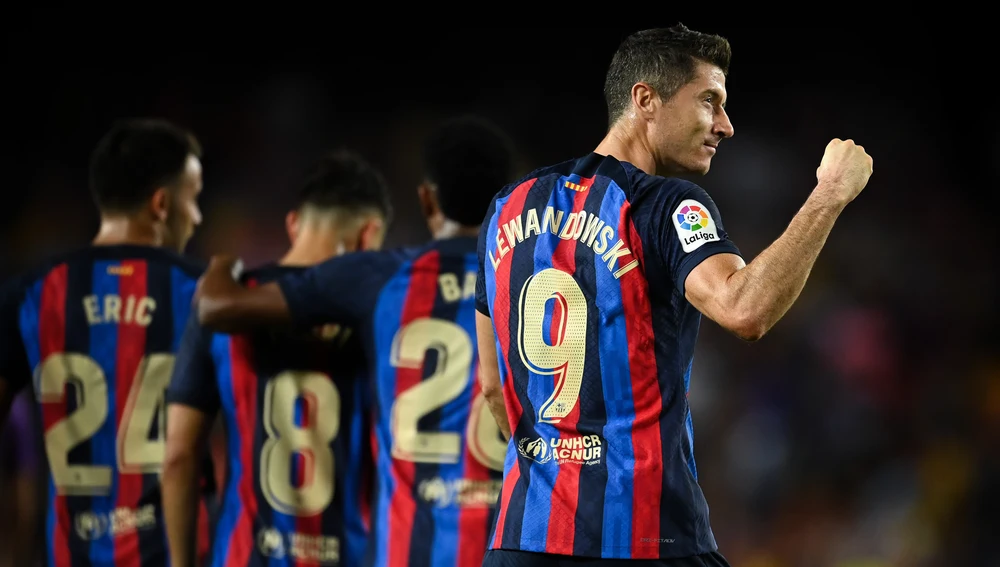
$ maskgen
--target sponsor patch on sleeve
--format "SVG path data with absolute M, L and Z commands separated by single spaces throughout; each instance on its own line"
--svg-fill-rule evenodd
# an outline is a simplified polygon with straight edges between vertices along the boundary
M 679 204 L 673 215 L 673 220 L 678 238 L 685 253 L 690 253 L 706 243 L 719 240 L 717 228 L 707 207 L 696 200 L 686 199 Z

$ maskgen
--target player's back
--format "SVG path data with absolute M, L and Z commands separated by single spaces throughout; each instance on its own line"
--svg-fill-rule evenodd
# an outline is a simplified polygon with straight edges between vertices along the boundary
M 537 171 L 500 192 L 487 215 L 480 251 L 485 275 L 477 308 L 491 316 L 496 333 L 501 375 L 512 430 L 499 511 L 490 547 L 555 554 L 615 558 L 684 557 L 716 550 L 708 519 L 708 507 L 697 483 L 690 413 L 686 398 L 700 314 L 684 298 L 683 283 L 690 270 L 710 254 L 735 251 L 722 230 L 714 204 L 700 188 L 690 182 L 653 176 L 614 158 L 594 154 Z
M 347 326 L 326 325 L 301 334 L 280 330 L 247 335 L 211 334 L 208 348 L 216 370 L 217 394 L 227 432 L 227 481 L 215 538 L 212 564 L 223 567 L 322 565 L 358 565 L 366 550 L 371 465 L 370 449 L 369 392 L 363 353 L 356 332 Z M 304 268 L 271 266 L 249 272 L 244 277 L 247 286 L 259 285 Z
M 367 333 L 375 378 L 375 435 L 377 482 L 373 521 L 371 562 L 377 567 L 479 567 L 485 552 L 489 526 L 499 489 L 506 445 L 484 399 L 479 386 L 474 297 L 477 265 L 475 237 L 463 237 L 432 241 L 428 245 L 402 253 L 389 251 L 372 255 L 379 259 L 369 265 L 386 275 L 374 293 Z
M 21 344 L 4 348 L 5 380 L 32 380 L 44 427 L 44 444 L 50 468 L 46 534 L 48 563 L 57 567 L 106 566 L 148 567 L 168 564 L 158 478 L 164 455 L 164 393 L 170 379 L 176 350 L 188 317 L 200 267 L 168 250 L 143 246 L 94 246 L 63 255 L 16 280 L 4 299 L 4 325 L 13 333 L 4 340 Z

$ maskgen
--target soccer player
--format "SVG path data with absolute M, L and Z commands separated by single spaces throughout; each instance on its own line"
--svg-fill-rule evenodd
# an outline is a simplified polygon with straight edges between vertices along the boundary
M 0 423 L 5 419 L 11 396 L 31 382 L 42 416 L 45 450 L 50 468 L 46 528 L 48 565 L 56 567 L 113 566 L 149 567 L 169 565 L 161 515 L 159 481 L 164 452 L 163 401 L 176 353 L 190 310 L 200 268 L 180 255 L 202 217 L 197 200 L 202 189 L 201 148 L 192 134 L 160 119 L 119 121 L 100 141 L 90 158 L 90 187 L 100 213 L 100 229 L 90 246 L 59 256 L 16 279 L 0 299 L 0 325 L 4 328 L 0 345 Z
M 168 395 L 167 452 L 163 488 L 173 567 L 193 566 L 195 504 L 197 500 L 199 467 L 213 421 L 221 409 L 228 440 L 228 477 L 215 534 L 211 565 L 231 567 L 258 565 L 358 565 L 365 551 L 367 526 L 361 512 L 371 504 L 361 498 L 370 483 L 371 460 L 366 369 L 357 330 L 344 326 L 319 327 L 312 333 L 260 333 L 255 336 L 215 334 L 201 327 L 193 315 L 178 356 Z M 248 285 L 262 285 L 285 274 L 294 274 L 340 253 L 380 248 L 390 213 L 388 189 L 381 174 L 357 154 L 341 150 L 324 156 L 305 179 L 296 208 L 285 217 L 291 247 L 280 261 L 243 274 Z
M 377 483 L 373 514 L 371 552 L 366 564 L 381 567 L 477 567 L 482 563 L 489 523 L 496 500 L 506 444 L 480 393 L 475 332 L 474 290 L 477 265 L 475 249 L 482 214 L 496 190 L 512 177 L 513 155 L 510 142 L 495 126 L 474 117 L 458 117 L 440 127 L 425 146 L 425 181 L 417 190 L 433 241 L 417 248 L 345 255 L 300 274 L 288 275 L 271 284 L 248 290 L 236 284 L 230 275 L 233 259 L 213 258 L 202 285 L 199 314 L 205 324 L 230 326 L 290 321 L 302 329 L 333 320 L 360 330 L 375 382 L 374 410 Z
M 589 558 L 588 565 L 726 566 L 717 549 L 704 496 L 697 483 L 691 416 L 687 398 L 693 352 L 701 313 L 749 342 L 760 338 L 793 304 L 840 211 L 863 189 L 872 171 L 872 159 L 851 141 L 832 140 L 818 170 L 818 184 L 782 236 L 747 266 L 725 231 L 716 205 L 699 185 L 668 176 L 706 173 L 720 141 L 734 134 L 725 106 L 730 47 L 726 39 L 678 27 L 641 31 L 625 39 L 611 61 L 605 84 L 610 126 L 605 138 L 590 155 L 541 169 L 503 188 L 489 207 L 480 233 L 477 307 L 483 387 L 491 408 L 510 439 L 498 512 L 484 566 L 574 565 Z

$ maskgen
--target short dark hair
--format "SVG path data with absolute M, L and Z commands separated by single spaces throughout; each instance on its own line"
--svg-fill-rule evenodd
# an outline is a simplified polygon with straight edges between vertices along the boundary
M 183 172 L 189 155 L 200 158 L 202 150 L 199 143 L 193 134 L 167 121 L 159 119 L 143 118 L 117 121 L 98 143 L 91 156 L 89 176 L 90 189 L 97 207 L 103 212 L 131 213 L 140 208 L 158 188 L 175 184 Z
M 424 165 L 426 178 L 437 186 L 438 202 L 444 216 L 465 226 L 479 226 L 495 194 L 511 181 L 515 165 L 515 155 L 512 142 L 500 128 L 485 118 L 472 115 L 464 115 L 449 119 L 437 128 L 426 141 L 424 148 Z
M 312 207 L 322 210 L 342 210 L 352 213 L 357 213 L 367 210 L 378 211 L 388 222 L 392 213 L 388 186 L 383 175 L 358 153 L 345 149 L 338 149 L 326 153 L 314 163 L 299 191 L 297 202 L 297 208 Z
M 728 40 L 720 36 L 694 31 L 679 23 L 672 27 L 643 30 L 632 34 L 623 41 L 613 57 L 606 76 L 604 91 L 609 117 L 609 125 L 613 124 L 630 106 L 632 86 L 640 81 L 650 84 L 664 100 L 669 99 L 682 87 L 693 79 L 695 74 L 695 59 L 718 66 L 727 75 L 731 58 L 731 48 Z

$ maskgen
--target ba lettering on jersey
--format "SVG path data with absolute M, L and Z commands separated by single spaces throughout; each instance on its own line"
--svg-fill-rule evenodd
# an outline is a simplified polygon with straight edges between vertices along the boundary
M 713 202 L 693 183 L 650 176 L 626 163 L 593 154 L 585 158 L 540 170 L 500 192 L 487 214 L 480 235 L 480 283 L 477 287 L 477 309 L 493 318 L 505 401 L 513 435 L 508 449 L 500 507 L 490 541 L 490 549 L 512 549 L 554 554 L 612 558 L 682 557 L 714 551 L 715 541 L 708 524 L 708 510 L 696 481 L 691 420 L 686 398 L 699 315 L 684 299 L 684 279 L 699 262 L 717 252 L 739 253 L 726 236 Z
M 49 566 L 66 567 L 97 565 L 145 567 L 169 564 L 158 481 L 164 454 L 164 397 L 200 270 L 181 257 L 163 250 L 136 246 L 92 247 L 63 257 L 22 278 L 8 292 L 3 309 L 4 324 L 8 332 L 0 357 L 3 378 L 15 384 L 34 375 L 33 387 L 44 427 L 44 444 L 50 468 L 46 534 Z
M 352 328 L 330 324 L 295 333 L 280 331 L 243 335 L 214 334 L 200 327 L 193 316 L 188 326 L 167 401 L 194 407 L 213 417 L 221 410 L 227 433 L 227 481 L 220 512 L 211 564 L 220 567 L 323 565 L 332 567 L 358 565 L 364 556 L 368 528 L 365 510 L 371 466 L 367 386 L 360 344 Z M 254 286 L 303 268 L 268 267 L 245 274 L 247 285 Z
M 338 320 L 360 325 L 374 380 L 374 450 L 376 458 L 376 486 L 372 517 L 371 552 L 367 565 L 382 567 L 476 567 L 481 565 L 487 544 L 490 520 L 497 499 L 506 445 L 480 391 L 474 305 L 477 264 L 474 238 L 457 238 L 434 242 L 417 250 L 360 253 L 336 258 L 301 277 L 279 281 L 295 320 L 302 326 Z

